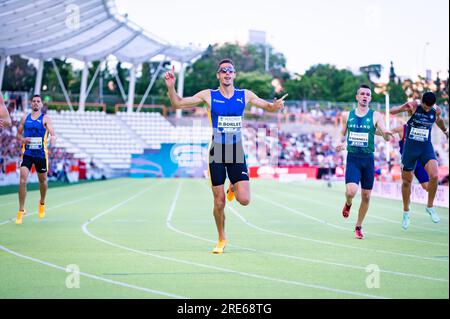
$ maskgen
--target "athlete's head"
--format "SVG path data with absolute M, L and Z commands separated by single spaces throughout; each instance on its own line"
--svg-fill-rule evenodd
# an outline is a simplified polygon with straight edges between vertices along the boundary
M 429 91 L 430 92 L 425 92 L 422 97 L 422 103 L 428 106 L 428 107 L 432 107 L 436 102 L 436 97 L 434 93 Z
M 31 100 L 32 111 L 36 112 L 40 111 L 43 105 L 42 102 L 41 96 L 36 94 L 35 96 L 34 94 Z
M 368 107 L 369 104 L 371 100 L 372 95 L 371 94 L 371 90 L 369 86 L 364 84 L 360 85 L 357 91 L 356 98 L 357 102 L 358 100 L 358 105 L 362 107 Z
M 222 59 L 218 64 L 218 68 L 217 73 L 216 75 L 220 85 L 227 86 L 232 86 L 235 78 L 236 76 L 236 72 L 235 70 L 233 61 L 230 59 Z

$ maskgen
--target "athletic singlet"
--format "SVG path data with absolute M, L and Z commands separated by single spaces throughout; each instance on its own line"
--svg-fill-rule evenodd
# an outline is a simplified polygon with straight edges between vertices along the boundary
M 45 114 L 42 114 L 34 121 L 30 113 L 25 120 L 24 125 L 24 130 L 23 137 L 27 138 L 28 136 L 32 140 L 27 144 L 23 144 L 22 149 L 23 155 L 32 156 L 30 157 L 46 158 L 48 152 L 47 147 L 47 143 L 48 131 L 45 127 L 43 122 Z
M 362 117 L 356 116 L 356 110 L 352 110 L 349 114 L 349 117 L 347 123 L 347 149 L 349 153 L 356 154 L 369 154 L 374 153 L 374 149 L 375 127 L 373 121 L 373 115 L 374 111 L 370 109 L 369 110 L 366 115 Z
M 412 143 L 417 146 L 423 145 L 426 143 L 431 143 L 431 133 L 432 127 L 436 120 L 436 108 L 437 107 L 433 106 L 430 111 L 426 112 L 422 107 L 422 105 L 418 105 L 416 112 L 411 116 L 407 123 L 406 135 L 405 144 Z
M 210 118 L 213 129 L 213 143 L 228 144 L 235 144 L 241 142 L 242 138 L 241 134 L 244 111 L 246 103 L 245 98 L 245 90 L 235 89 L 232 97 L 228 99 L 222 95 L 219 89 L 214 90 L 210 90 L 211 94 L 211 107 Z

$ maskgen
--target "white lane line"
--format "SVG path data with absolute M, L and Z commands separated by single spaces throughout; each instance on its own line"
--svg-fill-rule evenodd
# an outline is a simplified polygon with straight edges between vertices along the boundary
M 300 211 L 287 206 L 278 202 L 273 201 L 265 198 L 259 195 L 255 195 L 257 198 L 270 204 L 281 208 L 294 214 L 302 216 L 306 218 L 315 220 L 324 225 L 348 232 L 352 230 L 349 228 L 333 224 L 326 221 L 318 219 Z M 418 239 L 406 238 L 395 236 L 383 234 L 372 232 L 367 232 L 365 233 L 380 237 L 394 239 L 398 240 L 416 242 L 436 246 L 441 246 L 446 247 L 450 246 L 448 244 L 433 242 Z
M 332 208 L 336 211 L 336 206 L 327 203 L 322 201 L 320 201 L 302 196 L 300 196 L 296 193 L 293 193 L 292 190 L 288 190 L 288 193 L 276 191 L 275 192 L 299 199 L 303 201 L 308 201 L 323 206 L 327 206 Z M 367 218 L 372 218 L 381 220 L 394 224 L 399 225 L 400 228 L 401 221 L 397 221 L 383 217 L 378 216 L 374 214 L 368 214 Z M 414 228 L 421 229 L 439 233 L 448 234 L 448 232 L 428 227 L 421 226 L 417 225 L 412 225 L 409 227 Z M 374 201 L 370 204 L 372 208 L 377 206 L 381 206 L 385 207 L 385 206 L 375 201 Z M 265 188 L 269 188 L 269 187 L 262 185 L 258 185 L 261 187 Z M 275 190 L 271 189 L 271 193 Z M 391 209 L 392 211 L 392 207 L 388 207 Z
M 157 295 L 179 299 L 187 299 L 186 297 L 157 290 L 147 288 L 121 282 L 105 278 L 95 275 L 83 272 L 79 272 L 80 275 L 89 278 L 99 281 L 101 281 L 118 286 L 120 286 L 135 290 L 143 291 L 152 294 Z M 0 249 L 15 256 L 37 263 L 56 269 L 66 272 L 66 268 L 55 264 L 51 263 L 35 258 L 18 253 L 1 245 L 0 244 Z
M 93 198 L 100 196 L 104 194 L 110 193 L 118 190 L 122 190 L 124 186 L 119 186 L 105 191 L 91 195 L 86 196 L 72 201 L 62 203 L 58 205 L 49 207 L 50 208 L 46 208 L 46 211 L 51 211 L 58 208 L 81 202 L 88 199 Z M 10 223 L 11 223 L 15 222 L 15 218 L 11 218 L 2 222 L 0 222 L 0 226 Z M 26 213 L 23 218 L 27 218 L 29 217 L 37 214 L 36 210 L 35 212 L 31 213 Z
M 322 264 L 341 267 L 366 271 L 366 267 L 348 264 L 332 262 L 317 259 L 295 256 L 286 254 L 278 253 L 241 246 L 232 244 L 228 244 L 228 246 L 257 253 L 297 260 L 305 261 L 311 263 Z M 172 225 L 172 221 L 174 209 L 173 211 L 172 209 L 166 221 L 166 224 L 168 228 L 177 233 L 181 234 L 185 236 L 206 242 L 215 243 L 215 241 L 180 230 L 176 228 Z M 391 271 L 389 270 L 380 270 L 380 272 L 394 275 L 413 278 L 426 280 L 431 281 L 443 282 L 447 282 L 450 280 L 445 279 L 421 275 Z M 228 208 L 242 221 L 246 224 L 248 223 L 238 212 L 231 207 Z
M 92 238 L 112 246 L 139 254 L 153 257 L 178 263 L 204 268 L 210 269 L 222 272 L 229 273 L 241 276 L 249 277 L 267 281 L 275 282 L 311 288 L 332 292 L 360 297 L 380 299 L 386 299 L 386 297 L 338 289 L 300 282 L 270 277 L 246 272 L 242 272 L 230 269 L 193 262 L 182 259 L 164 256 L 135 249 L 122 245 L 114 243 L 94 235 L 90 233 L 87 227 L 91 222 L 107 214 L 116 208 L 116 206 L 125 204 L 125 201 L 99 214 L 86 223 L 82 226 L 83 232 Z M 169 220 L 173 215 L 180 192 L 181 184 L 179 184 L 176 194 L 168 215 Z
M 52 196 L 63 196 L 66 194 L 64 193 L 72 194 L 82 186 L 88 186 L 95 185 L 95 183 L 92 183 L 88 184 L 71 185 L 67 187 L 55 187 L 49 188 L 48 193 L 50 192 Z M 35 189 L 37 190 L 29 191 L 27 196 L 27 198 L 29 194 L 30 198 L 32 196 L 39 197 L 39 189 Z M 12 201 L 7 203 L 0 204 L 0 207 L 13 205 L 18 204 L 18 200 L 16 199 Z M 15 192 L 14 195 L 17 196 L 17 192 Z M 10 195 L 12 194 L 5 194 L 5 196 Z M 86 190 L 83 188 L 81 188 L 81 190 Z M 35 195 L 31 193 L 35 193 L 37 195 Z M 3 196 L 0 193 L 0 197 Z
M 387 205 L 383 203 L 380 202 L 379 199 L 387 200 L 389 199 L 375 197 L 377 198 L 370 203 L 371 207 L 382 207 L 394 212 L 401 216 L 401 212 L 400 214 L 402 208 L 400 206 L 400 209 L 395 208 L 394 209 L 392 205 Z M 327 194 L 333 196 L 337 199 L 338 197 L 342 199 L 342 195 L 341 193 L 340 195 L 338 191 L 334 189 L 330 189 L 330 192 Z M 429 227 L 420 226 L 416 225 L 411 225 L 410 227 L 420 228 L 434 231 L 439 232 L 448 233 L 448 232 L 436 230 L 436 229 Z M 425 213 L 423 214 L 414 213 L 415 210 L 411 210 L 413 211 L 413 215 L 416 216 L 423 218 L 421 219 L 426 219 L 430 220 L 428 214 Z M 413 203 L 411 204 L 421 205 L 423 210 L 424 211 L 425 211 L 424 204 Z M 440 216 L 442 220 L 443 219 L 448 221 L 448 218 L 444 216 Z M 311 189 L 303 188 L 301 188 L 308 191 L 312 191 Z M 267 187 L 263 185 L 262 187 Z M 292 192 L 292 189 L 289 191 Z M 398 223 L 397 221 L 394 222 Z
M 112 284 L 125 287 L 132 289 L 139 290 L 150 293 L 179 299 L 188 299 L 187 297 L 156 290 L 138 286 L 125 283 L 117 281 L 86 273 L 80 271 L 80 275 L 91 278 L 95 280 L 103 281 Z M 28 256 L 18 253 L 4 246 L 0 245 L 0 249 L 4 251 L 19 257 L 38 263 L 54 268 L 66 271 L 66 269 L 60 266 L 44 261 Z M 119 186 L 117 187 L 103 192 L 88 196 L 69 202 L 64 203 L 53 207 L 49 210 L 73 204 L 93 197 L 97 197 L 106 193 L 118 190 L 123 189 L 123 186 Z M 5 224 L 3 222 L 0 226 Z M 31 213 L 27 216 L 32 215 Z
M 345 244 L 341 244 L 329 241 L 319 240 L 313 238 L 300 236 L 271 230 L 259 227 L 246 220 L 241 216 L 243 221 L 249 226 L 255 229 L 268 233 L 275 235 L 289 238 L 300 239 L 300 240 L 312 242 L 320 244 L 333 246 L 343 248 L 353 249 L 356 250 L 369 251 L 382 254 L 405 257 L 414 258 L 424 260 L 428 260 L 440 262 L 448 263 L 448 260 L 444 260 L 437 258 L 421 256 L 412 254 L 408 254 L 395 252 L 378 249 L 363 247 L 354 246 Z M 207 187 L 203 182 L 201 186 Z
M 12 201 L 12 202 L 1 204 L 0 203 L 0 207 L 10 206 L 18 203 L 16 202 L 18 201 Z
M 374 205 L 386 208 L 392 211 L 394 210 L 392 206 L 393 205 L 388 205 L 380 202 L 379 200 L 383 200 L 386 201 L 390 199 L 379 197 L 373 197 L 377 199 L 377 201 L 370 205 Z M 342 193 L 339 191 L 335 189 L 327 189 L 329 196 L 330 194 L 336 197 L 338 197 L 343 198 L 341 197 L 344 192 L 342 190 Z M 308 191 L 314 191 L 314 189 L 305 188 L 304 185 L 301 185 L 293 183 L 292 185 L 296 187 L 298 189 L 302 189 Z M 413 205 L 422 206 L 423 210 L 425 210 L 424 205 L 425 204 L 415 203 L 410 203 Z M 448 220 L 450 219 L 446 216 L 440 216 L 441 220 Z M 424 215 L 419 215 L 422 217 L 429 219 L 426 214 L 422 214 Z M 389 200 L 392 201 L 396 201 L 400 203 L 401 203 L 401 200 Z M 257 185 L 259 186 L 266 187 L 265 185 Z M 444 209 L 446 209 L 443 207 L 438 207 Z

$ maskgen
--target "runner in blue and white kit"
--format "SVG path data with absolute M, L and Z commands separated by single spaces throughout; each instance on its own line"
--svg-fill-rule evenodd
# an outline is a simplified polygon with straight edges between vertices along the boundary
M 438 223 L 440 219 L 433 206 L 438 184 L 438 164 L 431 140 L 431 132 L 434 122 L 441 129 L 448 138 L 449 131 L 441 117 L 442 110 L 436 104 L 436 97 L 434 93 L 430 92 L 425 92 L 420 101 L 409 102 L 391 110 L 391 114 L 397 114 L 403 112 L 409 112 L 411 116 L 407 123 L 407 128 L 405 134 L 405 142 L 402 157 L 402 179 L 403 215 L 402 228 L 407 229 L 410 222 L 409 206 L 410 206 L 411 185 L 413 178 L 413 172 L 416 167 L 416 162 L 420 162 L 425 169 L 429 176 L 428 191 L 428 201 L 426 211 L 430 216 L 434 223 Z
M 49 116 L 42 113 L 42 98 L 38 95 L 34 95 L 31 100 L 32 112 L 22 118 L 17 131 L 17 138 L 22 144 L 22 159 L 20 167 L 19 202 L 19 210 L 16 219 L 16 224 L 22 224 L 22 220 L 25 213 L 25 201 L 27 189 L 26 185 L 28 177 L 33 165 L 34 165 L 39 179 L 40 197 L 38 208 L 38 216 L 41 220 L 45 215 L 45 201 L 48 185 L 47 186 L 48 157 L 47 139 L 50 132 L 50 145 L 55 147 L 56 139 L 56 134 Z
M 248 172 L 242 142 L 241 130 L 244 110 L 247 105 L 252 105 L 271 112 L 278 111 L 284 107 L 284 99 L 287 94 L 278 100 L 274 99 L 272 104 L 260 98 L 254 93 L 245 89 L 238 89 L 233 86 L 236 73 L 233 62 L 229 59 L 225 59 L 219 62 L 216 76 L 219 82 L 219 88 L 213 90 L 207 89 L 199 92 L 193 96 L 181 98 L 175 91 L 175 80 L 174 70 L 165 74 L 165 79 L 172 106 L 177 109 L 186 108 L 202 105 L 206 105 L 213 132 L 210 145 L 209 162 L 209 170 L 214 200 L 214 216 L 218 232 L 219 240 L 212 253 L 222 254 L 226 244 L 224 228 L 225 217 L 224 213 L 225 203 L 225 196 L 231 201 L 234 197 L 243 206 L 250 204 L 250 189 Z M 226 196 L 224 185 L 227 175 L 231 183 Z

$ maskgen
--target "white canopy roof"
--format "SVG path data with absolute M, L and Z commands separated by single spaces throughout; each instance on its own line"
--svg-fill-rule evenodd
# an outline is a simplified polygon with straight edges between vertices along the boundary
M 120 61 L 138 64 L 149 60 L 153 57 L 162 54 L 171 59 L 186 63 L 201 54 L 203 50 L 196 47 L 181 48 L 173 45 L 145 31 L 117 13 L 117 9 L 113 0 L 63 0 L 57 2 L 53 0 L 0 0 L 0 55 L 5 56 L 17 54 L 23 54 L 30 57 L 44 59 L 65 57 L 72 58 L 87 62 L 105 58 L 109 55 L 113 55 Z

